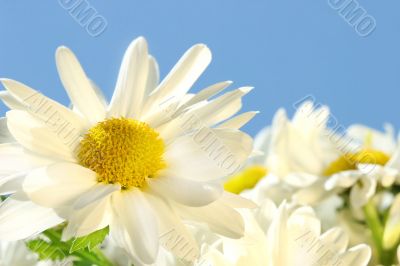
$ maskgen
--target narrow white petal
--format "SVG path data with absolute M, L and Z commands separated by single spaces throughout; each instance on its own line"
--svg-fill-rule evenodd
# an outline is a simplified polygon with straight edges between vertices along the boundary
M 192 135 L 182 136 L 166 147 L 165 159 L 168 165 L 167 171 L 172 175 L 179 177 L 197 180 L 210 180 L 227 176 L 234 173 L 241 168 L 250 153 L 252 149 L 252 142 L 250 137 L 239 131 L 211 130 L 205 130 Z
M 239 129 L 245 125 L 251 120 L 253 119 L 256 114 L 258 114 L 258 112 L 245 112 L 230 119 L 222 124 L 218 126 L 218 128 L 225 129 Z
M 364 244 L 361 244 L 350 249 L 340 258 L 340 262 L 344 265 L 359 266 L 367 266 L 370 260 L 372 252 L 370 247 Z
M 145 113 L 150 112 L 152 108 L 159 108 L 158 104 L 167 99 L 173 98 L 179 101 L 187 92 L 207 67 L 211 61 L 211 53 L 207 46 L 203 44 L 198 44 L 189 49 L 181 58 L 171 71 L 164 79 L 146 102 L 144 111 Z
M 112 98 L 108 115 L 112 117 L 132 117 L 137 119 L 140 113 L 148 79 L 149 65 L 148 50 L 146 41 L 143 37 L 139 37 L 132 42 L 125 53 L 121 66 L 114 94 Z
M 34 153 L 65 160 L 71 161 L 75 161 L 74 148 L 79 140 L 75 137 L 71 137 L 68 135 L 60 135 L 46 126 L 27 112 L 18 110 L 7 111 L 7 125 L 9 130 L 15 139 L 24 147 Z
M 244 233 L 244 221 L 242 217 L 239 212 L 220 201 L 216 201 L 206 206 L 200 207 L 193 207 L 179 206 L 179 211 L 183 217 L 187 219 L 192 220 L 199 222 L 204 223 L 214 232 L 229 238 L 237 239 L 243 237 Z M 222 220 L 221 217 L 225 217 Z M 235 221 L 234 223 L 231 221 Z
M 34 117 L 43 122 L 47 126 L 55 131 L 59 131 L 62 127 L 65 131 L 73 129 L 79 134 L 86 129 L 87 126 L 84 120 L 71 110 L 55 101 L 47 97 L 26 85 L 17 81 L 9 79 L 1 79 L 1 81 L 4 86 L 12 96 L 24 106 L 24 110 L 30 113 Z
M 97 183 L 96 173 L 86 168 L 76 164 L 70 163 L 57 163 L 50 166 L 37 169 L 28 174 L 23 185 L 23 189 L 30 199 L 36 203 L 46 207 L 61 207 L 71 205 L 82 195 L 94 187 Z
M 27 238 L 35 235 L 47 229 L 55 226 L 63 222 L 63 219 L 57 216 L 52 209 L 41 207 L 29 201 L 22 201 L 16 200 L 11 197 L 0 205 L 0 239 L 6 241 L 14 241 Z
M 158 64 L 156 60 L 153 56 L 149 55 L 148 58 L 148 65 L 149 67 L 147 80 L 146 87 L 144 95 L 145 100 L 154 90 L 155 90 L 159 83 L 160 77 L 159 68 Z
M 104 228 L 111 223 L 112 213 L 112 209 L 110 205 L 111 197 L 106 197 L 96 201 L 95 201 L 83 208 L 78 210 L 73 210 L 68 217 L 68 224 L 63 233 L 62 237 L 64 241 L 68 240 L 73 237 L 82 237 Z
M 0 185 L 3 179 L 15 174 L 20 173 L 26 172 L 32 169 L 48 165 L 54 162 L 52 159 L 39 156 L 32 154 L 25 150 L 19 145 L 15 143 L 9 143 L 5 144 L 0 144 L 0 162 L 1 160 L 0 169 Z
M 8 108 L 13 109 L 22 110 L 26 108 L 26 106 L 22 103 L 19 101 L 7 91 L 0 91 L 0 98 L 2 101 Z
M 159 230 L 156 217 L 143 192 L 137 189 L 113 194 L 113 205 L 117 214 L 118 218 L 126 229 L 130 239 L 132 247 L 143 262 L 150 264 L 154 262 L 158 254 L 159 242 Z
M 222 185 L 218 183 L 200 182 L 192 180 L 180 178 L 164 176 L 159 176 L 155 178 L 149 179 L 149 187 L 157 193 L 163 197 L 172 199 L 184 205 L 195 207 L 203 206 L 211 203 L 219 198 L 223 192 Z
M 191 233 L 187 230 L 185 226 L 175 212 L 169 205 L 169 204 L 158 197 L 149 196 L 149 199 L 152 205 L 157 212 L 159 225 L 160 237 L 160 241 L 164 248 L 171 252 L 176 256 L 177 256 L 181 259 L 191 262 L 198 258 L 200 252 L 197 244 Z
M 59 74 L 61 80 L 74 106 L 93 124 L 98 122 L 104 120 L 106 112 L 102 103 L 102 101 L 95 92 L 90 81 L 87 77 L 78 60 L 71 50 L 65 47 L 58 47 L 56 54 L 56 61 Z
M 7 120 L 5 117 L 1 117 L 3 118 L 0 118 L 0 144 L 3 143 L 15 142 L 15 140 L 11 133 L 9 132 L 7 124 Z
M 221 92 L 232 84 L 232 81 L 222 81 L 224 82 L 217 83 L 210 86 L 202 90 L 196 94 L 189 101 L 185 103 L 186 106 L 190 106 L 198 103 L 202 101 L 206 100 L 215 95 L 216 95 Z
M 107 196 L 108 196 L 114 192 L 120 190 L 121 186 L 117 184 L 106 184 L 98 183 L 92 188 L 88 191 L 81 195 L 78 200 L 74 203 L 74 208 L 75 210 L 83 208 L 90 204 Z

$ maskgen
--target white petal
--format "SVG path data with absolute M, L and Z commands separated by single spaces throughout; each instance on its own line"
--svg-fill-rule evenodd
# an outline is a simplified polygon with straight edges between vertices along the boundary
M 3 118 L 0 118 L 0 144 L 3 143 L 11 142 L 15 142 L 15 140 L 9 131 L 7 125 L 7 120 L 5 117 L 1 117 Z
M 347 188 L 352 186 L 361 178 L 362 174 L 360 171 L 356 170 L 351 170 L 347 171 L 344 171 L 337 174 L 332 175 L 326 182 L 324 186 L 326 190 L 331 190 L 335 188 L 340 187 Z
M 92 203 L 110 195 L 114 192 L 120 190 L 121 186 L 117 184 L 106 184 L 98 183 L 88 191 L 81 195 L 78 200 L 74 203 L 74 208 L 75 210 L 83 208 Z
M 166 124 L 159 130 L 164 139 L 172 139 L 187 132 L 189 132 L 202 129 L 202 128 L 214 125 L 230 117 L 240 110 L 242 104 L 240 99 L 252 89 L 248 87 L 244 87 L 227 93 L 208 103 L 200 105 L 199 107 L 191 109 L 179 115 L 170 122 Z
M 232 81 L 226 81 L 218 83 L 217 83 L 210 86 L 202 90 L 196 94 L 187 102 L 185 104 L 186 107 L 196 104 L 202 101 L 206 100 L 215 95 L 219 93 L 228 87 L 232 84 Z
M 53 131 L 27 112 L 18 110 L 7 111 L 7 121 L 8 129 L 16 140 L 24 147 L 34 153 L 69 161 L 75 161 L 74 148 L 77 142 L 77 138 L 69 138 L 69 136 L 61 135 L 57 134 L 57 132 Z
M 199 222 L 204 223 L 214 232 L 229 238 L 237 239 L 243 237 L 244 233 L 244 227 L 245 227 L 243 218 L 239 212 L 227 205 L 220 201 L 216 201 L 206 206 L 200 207 L 193 207 L 179 206 L 179 211 L 184 218 L 195 221 Z M 231 221 L 235 221 L 234 223 Z
M 2 184 L 2 179 L 15 174 L 20 174 L 28 171 L 32 169 L 44 166 L 53 163 L 51 159 L 35 155 L 23 149 L 20 145 L 13 143 L 9 143 L 7 144 L 0 144 L 0 162 L 1 160 L 0 169 L 0 184 Z
M 70 216 L 68 218 L 68 224 L 63 233 L 62 237 L 64 241 L 68 240 L 73 237 L 82 237 L 104 228 L 110 224 L 112 216 L 112 210 L 110 204 L 110 197 L 106 197 L 94 202 L 81 209 L 72 211 Z
M 144 194 L 138 189 L 113 194 L 113 206 L 119 219 L 125 228 L 130 238 L 131 244 L 137 254 L 142 261 L 149 264 L 154 262 L 158 253 L 159 243 L 159 236 L 157 218 L 153 212 Z
M 40 205 L 48 207 L 58 207 L 67 206 L 73 204 L 78 198 L 97 184 L 96 173 L 86 168 L 76 164 L 70 163 L 57 163 L 50 166 L 41 168 L 33 171 L 26 177 L 23 186 L 25 192 L 31 200 Z
M 148 50 L 146 41 L 143 37 L 139 37 L 130 44 L 124 56 L 121 66 L 114 94 L 112 98 L 108 115 L 111 117 L 132 117 L 138 119 L 141 109 L 147 83 L 149 67 Z
M 27 238 L 37 234 L 47 229 L 55 226 L 63 222 L 63 219 L 57 216 L 52 209 L 41 207 L 29 201 L 19 201 L 9 197 L 5 202 L 0 205 L 0 240 L 13 241 Z
M 78 60 L 71 50 L 65 47 L 58 47 L 56 54 L 56 61 L 59 74 L 61 80 L 74 106 L 93 124 L 98 122 L 104 120 L 106 112 L 101 100 L 97 95 L 90 81 L 87 77 Z
M 168 175 L 173 176 L 197 180 L 210 180 L 227 176 L 235 172 L 240 169 L 249 155 L 252 149 L 252 141 L 250 137 L 239 131 L 206 130 L 197 133 L 193 136 L 184 136 L 177 139 L 168 146 L 164 157 L 168 165 Z
M 350 200 L 352 205 L 357 208 L 362 206 L 366 204 L 369 200 L 375 193 L 377 185 L 377 183 L 375 179 L 368 177 L 364 177 L 359 180 L 360 183 L 356 183 L 352 188 L 350 192 Z
M 359 266 L 367 266 L 369 261 L 370 261 L 371 255 L 371 248 L 365 244 L 361 244 L 350 249 L 340 258 L 340 262 L 344 265 Z
M 0 91 L 0 98 L 7 107 L 11 109 L 23 110 L 27 107 L 19 101 L 7 91 Z
M 182 57 L 149 98 L 145 105 L 144 113 L 151 112 L 152 107 L 159 108 L 158 104 L 167 99 L 174 98 L 178 101 L 184 96 L 194 83 L 200 76 L 209 64 L 211 61 L 211 53 L 207 46 L 202 44 L 198 44 L 189 49 Z
M 176 256 L 177 256 L 181 259 L 191 262 L 198 258 L 199 254 L 199 248 L 192 235 L 186 228 L 180 219 L 172 208 L 165 202 L 160 198 L 151 196 L 149 199 L 152 205 L 157 212 L 160 232 L 160 241 L 164 248 L 171 252 Z
M 207 205 L 216 200 L 220 197 L 223 191 L 222 185 L 218 183 L 200 182 L 187 179 L 172 177 L 163 176 L 159 176 L 154 178 L 149 179 L 148 183 L 152 190 L 153 190 L 160 195 L 165 198 L 172 199 L 184 205 L 196 207 Z
M 156 88 L 158 86 L 160 77 L 158 64 L 155 58 L 151 56 L 149 56 L 148 59 L 149 60 L 148 65 L 149 66 L 148 75 L 145 92 L 145 98 L 147 98 Z
M 222 124 L 218 126 L 218 128 L 225 129 L 240 129 L 252 119 L 253 119 L 256 114 L 258 114 L 258 112 L 245 112 L 230 119 Z
M 336 227 L 331 229 L 326 232 L 320 237 L 321 245 L 322 246 L 329 247 L 331 251 L 339 254 L 340 253 L 345 252 L 349 242 L 349 238 L 347 234 L 344 232 L 342 228 L 340 228 Z
M 24 173 L 20 173 L 22 174 L 17 174 L 13 176 L 7 178 L 7 181 L 0 185 L 0 195 L 9 195 L 17 191 L 22 189 L 22 185 L 26 174 Z
M 86 124 L 83 119 L 73 112 L 73 111 L 33 89 L 24 84 L 14 80 L 8 79 L 1 79 L 1 81 L 4 86 L 13 97 L 26 107 L 23 109 L 28 112 L 54 131 L 61 135 L 63 133 L 58 130 L 68 131 L 74 131 L 74 133 L 78 135 L 86 130 Z

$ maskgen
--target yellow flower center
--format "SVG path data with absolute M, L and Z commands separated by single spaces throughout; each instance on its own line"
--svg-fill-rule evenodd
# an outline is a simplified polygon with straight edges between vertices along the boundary
M 247 168 L 241 172 L 236 175 L 232 177 L 224 184 L 224 188 L 225 190 L 233 193 L 238 194 L 245 190 L 246 189 L 250 189 L 254 188 L 257 183 L 264 177 L 266 176 L 267 172 L 266 168 L 262 166 L 260 166 L 255 165 Z
M 125 189 L 133 187 L 142 188 L 146 183 L 146 179 L 154 176 L 160 170 L 166 167 L 163 157 L 165 147 L 164 143 L 157 132 L 151 128 L 148 124 L 133 119 L 119 118 L 112 118 L 99 123 L 90 129 L 81 142 L 78 151 L 78 159 L 80 164 L 96 172 L 98 176 L 98 181 L 109 184 L 118 183 Z
M 358 164 L 369 164 L 386 165 L 390 158 L 388 155 L 380 151 L 371 149 L 365 149 L 356 153 L 352 153 L 346 154 L 340 157 L 335 161 L 333 162 L 325 169 L 324 174 L 325 176 L 329 176 L 339 172 L 348 170 L 352 170 L 356 169 Z

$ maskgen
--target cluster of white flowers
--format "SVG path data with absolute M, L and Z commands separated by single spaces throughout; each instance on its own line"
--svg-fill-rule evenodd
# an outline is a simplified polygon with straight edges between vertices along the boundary
M 3 201 L 0 206 L 0 266 L 43 265 L 95 265 L 102 266 L 157 265 L 237 266 L 349 265 L 392 265 L 399 262 L 400 250 L 400 144 L 394 137 L 394 131 L 389 125 L 383 133 L 357 124 L 342 132 L 328 125 L 331 118 L 328 108 L 306 100 L 298 106 L 293 119 L 289 119 L 284 110 L 278 110 L 271 125 L 258 134 L 255 140 L 240 130 L 257 112 L 247 112 L 236 115 L 242 107 L 242 97 L 252 90 L 249 86 L 223 93 L 232 83 L 227 81 L 214 84 L 192 95 L 189 90 L 211 62 L 211 52 L 204 44 L 198 44 L 188 50 L 160 83 L 157 61 L 149 54 L 146 40 L 141 37 L 132 42 L 124 56 L 112 99 L 109 103 L 100 90 L 86 74 L 72 51 L 62 46 L 56 52 L 57 66 L 61 81 L 72 103 L 71 107 L 66 107 L 22 83 L 8 79 L 0 79 L 5 90 L 0 92 L 0 98 L 10 109 L 0 121 L 0 194 Z

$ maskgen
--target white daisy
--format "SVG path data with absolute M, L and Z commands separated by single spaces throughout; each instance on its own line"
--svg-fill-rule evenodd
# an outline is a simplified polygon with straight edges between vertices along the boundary
M 198 44 L 189 49 L 159 85 L 157 63 L 148 53 L 147 43 L 144 38 L 137 38 L 129 47 L 124 57 L 111 103 L 107 105 L 85 73 L 74 54 L 66 47 L 60 47 L 56 54 L 57 66 L 61 80 L 73 104 L 74 112 L 21 83 L 7 79 L 1 80 L 8 92 L 3 100 L 12 110 L 7 113 L 7 126 L 17 143 L 3 144 L 0 148 L 0 156 L 6 158 L 6 173 L 1 176 L 2 183 L 6 180 L 7 192 L 18 191 L 0 207 L 0 239 L 20 239 L 42 231 L 62 222 L 61 217 L 69 223 L 62 234 L 64 239 L 82 236 L 109 226 L 111 235 L 119 245 L 124 247 L 138 264 L 155 262 L 160 243 L 180 257 L 190 261 L 198 256 L 198 248 L 181 219 L 206 223 L 214 231 L 229 237 L 238 238 L 242 236 L 244 227 L 241 215 L 233 208 L 253 205 L 223 191 L 219 179 L 238 170 L 252 151 L 252 138 L 238 130 L 254 116 L 253 112 L 230 118 L 241 109 L 241 98 L 251 90 L 247 86 L 208 100 L 229 86 L 231 82 L 222 82 L 209 87 L 194 95 L 187 92 L 211 61 L 211 52 L 204 44 Z M 23 190 L 17 189 L 21 181 Z
M 385 188 L 389 188 L 396 183 L 400 185 L 400 142 L 396 142 L 391 125 L 386 127 L 386 132 L 381 132 L 359 125 L 354 125 L 349 128 L 347 134 L 357 148 L 354 150 L 343 155 L 329 166 L 326 171 L 326 175 L 333 175 L 325 182 L 325 188 L 340 193 L 350 189 L 350 202 L 352 206 L 357 209 L 365 205 L 376 193 L 378 186 Z
M 261 131 L 255 138 L 255 149 L 262 151 L 265 155 L 257 157 L 251 161 L 252 164 L 265 166 L 269 175 L 258 184 L 255 190 L 259 190 L 260 197 L 274 198 L 275 202 L 279 203 L 284 199 L 288 199 L 292 198 L 297 201 L 306 204 L 313 204 L 319 201 L 328 195 L 323 186 L 324 181 L 323 176 L 324 169 L 338 156 L 339 152 L 334 141 L 334 133 L 327 128 L 327 124 L 329 119 L 329 109 L 325 106 L 316 106 L 311 102 L 304 102 L 297 110 L 292 120 L 288 119 L 285 110 L 281 109 L 275 115 L 271 126 Z
M 258 266 L 269 266 L 318 265 L 346 265 L 350 266 L 359 265 L 367 265 L 371 256 L 371 251 L 369 247 L 365 245 L 359 245 L 348 249 L 348 238 L 340 228 L 334 228 L 322 233 L 320 222 L 310 207 L 302 207 L 294 208 L 283 202 L 278 208 L 270 201 L 266 201 L 254 216 L 248 211 L 242 213 L 246 218 L 246 232 L 244 238 L 236 240 L 223 239 L 221 247 L 217 244 L 204 249 L 205 253 L 199 261 L 198 265 L 234 266 L 243 266 L 247 265 Z

